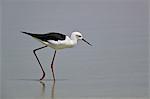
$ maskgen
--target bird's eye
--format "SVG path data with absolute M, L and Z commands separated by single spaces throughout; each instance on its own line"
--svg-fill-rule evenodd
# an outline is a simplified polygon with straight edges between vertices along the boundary
M 78 37 L 81 37 L 79 34 Z

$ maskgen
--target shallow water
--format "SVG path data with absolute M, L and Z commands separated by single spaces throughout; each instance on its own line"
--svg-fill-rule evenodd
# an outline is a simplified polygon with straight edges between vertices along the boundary
M 147 0 L 88 0 L 74 0 L 73 2 L 68 0 L 55 1 L 51 0 L 3 0 L 2 5 L 2 43 L 2 93 L 2 99 L 147 99 L 148 97 L 148 31 L 148 9 Z M 41 70 L 32 51 L 34 49 L 43 46 L 43 45 L 27 35 L 21 34 L 20 31 L 23 31 L 39 33 L 43 33 L 55 31 L 56 32 L 61 32 L 67 35 L 70 35 L 70 31 L 77 30 L 81 31 L 86 40 L 92 44 L 92 47 L 81 41 L 78 42 L 78 45 L 71 49 L 67 49 L 60 51 L 56 54 L 56 59 L 54 63 L 56 78 L 56 82 L 50 80 L 52 77 L 50 68 L 50 64 L 53 54 L 53 50 L 49 48 L 46 48 L 37 52 L 37 54 L 46 73 L 45 80 L 41 82 L 38 80 L 41 76 Z
M 8 87 L 7 94 L 7 98 L 5 99 L 77 99 L 75 98 L 80 99 L 148 99 L 148 97 L 144 96 L 143 92 L 140 86 L 136 88 L 132 86 L 118 86 L 120 85 L 115 86 L 115 84 L 113 85 L 110 84 L 113 82 L 109 81 L 109 82 L 107 81 L 103 82 L 103 80 L 87 81 L 88 80 L 82 81 L 72 81 L 68 79 L 59 79 L 55 82 L 52 80 L 46 79 L 48 80 L 39 81 L 35 79 L 19 79 L 15 80 L 15 79 L 13 80 L 8 80 L 7 89 Z

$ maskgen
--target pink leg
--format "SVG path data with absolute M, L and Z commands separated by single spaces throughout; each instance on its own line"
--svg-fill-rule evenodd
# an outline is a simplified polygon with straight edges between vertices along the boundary
M 43 68 L 35 52 L 38 50 L 42 49 L 48 46 L 44 46 L 33 50 L 33 52 L 40 66 L 43 73 L 43 76 L 39 79 L 41 80 L 45 77 L 45 73 Z
M 56 49 L 54 53 L 54 54 L 51 65 L 51 68 L 54 81 L 55 81 L 55 76 L 53 66 L 54 61 L 56 54 Z

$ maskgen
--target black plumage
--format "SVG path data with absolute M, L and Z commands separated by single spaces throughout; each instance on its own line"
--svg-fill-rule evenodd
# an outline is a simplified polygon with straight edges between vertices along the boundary
M 66 36 L 66 35 L 60 33 L 52 32 L 45 34 L 36 34 L 25 32 L 20 31 L 23 32 L 21 33 L 27 34 L 38 39 L 43 40 L 41 41 L 55 40 L 56 41 L 61 40 L 65 40 Z

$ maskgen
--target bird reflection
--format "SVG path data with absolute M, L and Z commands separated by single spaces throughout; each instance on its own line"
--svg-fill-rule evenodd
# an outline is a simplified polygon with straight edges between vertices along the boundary
M 40 96 L 41 99 L 45 99 L 45 90 L 46 90 L 45 86 L 45 82 L 41 81 L 40 82 L 41 86 L 42 85 Z M 55 97 L 55 81 L 52 81 L 51 91 L 51 95 L 50 93 L 51 96 L 51 99 L 54 99 Z M 46 97 L 46 99 L 47 99 L 47 98 Z
M 55 79 L 52 84 L 51 91 L 51 98 L 54 99 L 55 93 Z
M 40 93 L 41 98 L 44 98 L 45 92 L 45 83 L 42 81 L 40 81 L 40 83 L 42 86 L 41 91 L 41 95 Z

